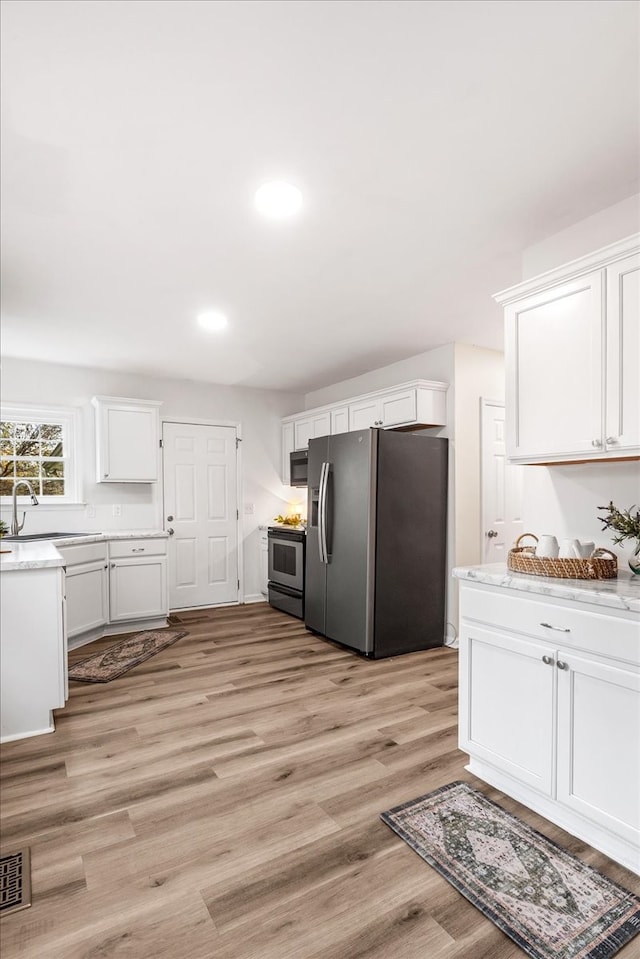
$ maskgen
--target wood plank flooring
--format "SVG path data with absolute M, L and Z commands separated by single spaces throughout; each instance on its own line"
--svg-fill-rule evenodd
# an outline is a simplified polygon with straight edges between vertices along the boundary
M 640 893 L 640 884 L 629 872 L 469 775 L 457 746 L 457 653 L 441 649 L 370 662 L 306 632 L 302 623 L 263 604 L 194 613 L 187 637 L 106 686 L 71 683 L 68 705 L 56 714 L 56 733 L 2 746 L 2 850 L 32 846 L 33 906 L 1 919 L 2 959 L 364 959 L 514 959 L 525 955 L 379 820 L 380 812 L 458 778 L 476 783 L 491 797 L 628 888 Z M 70 653 L 73 662 L 118 641 L 111 637 Z M 619 953 L 622 959 L 640 955 L 633 942 Z

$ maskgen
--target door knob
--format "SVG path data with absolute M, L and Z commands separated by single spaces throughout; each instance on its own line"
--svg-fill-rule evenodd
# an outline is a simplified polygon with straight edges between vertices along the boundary
M 498 536 L 498 532 L 494 530 L 489 530 L 486 534 L 488 538 L 494 538 Z
M 170 527 L 167 531 L 170 537 L 174 535 L 174 529 Z

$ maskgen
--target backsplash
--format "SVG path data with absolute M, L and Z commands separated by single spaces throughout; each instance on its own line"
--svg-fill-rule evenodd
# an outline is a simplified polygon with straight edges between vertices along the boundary
M 619 546 L 613 546 L 611 531 L 603 531 L 597 507 L 606 505 L 611 501 L 621 509 L 640 503 L 640 461 L 612 463 L 596 463 L 547 467 L 529 466 L 524 468 L 524 498 L 523 517 L 525 530 L 538 534 L 551 533 L 560 538 L 568 537 L 594 541 L 596 545 L 608 548 L 625 560 L 632 553 L 632 543 L 628 541 Z

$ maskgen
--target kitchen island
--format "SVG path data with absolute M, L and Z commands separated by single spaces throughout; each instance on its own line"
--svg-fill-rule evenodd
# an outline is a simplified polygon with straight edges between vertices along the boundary
M 502 564 L 455 568 L 452 574 L 460 580 L 459 745 L 470 757 L 468 770 L 640 875 L 640 579 L 623 570 L 615 580 L 566 580 L 513 573 Z

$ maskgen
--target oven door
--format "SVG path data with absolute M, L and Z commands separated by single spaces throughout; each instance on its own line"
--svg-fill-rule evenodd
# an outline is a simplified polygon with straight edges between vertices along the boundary
M 301 538 L 269 530 L 268 535 L 268 577 L 270 582 L 278 585 L 282 585 L 301 592 L 303 591 L 304 577 L 304 542 Z

